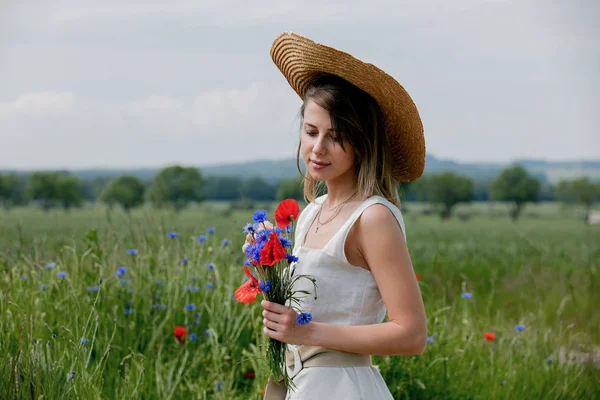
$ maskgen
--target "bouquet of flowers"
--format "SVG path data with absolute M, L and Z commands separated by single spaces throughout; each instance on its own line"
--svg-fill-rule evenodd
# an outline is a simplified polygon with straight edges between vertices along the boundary
M 316 280 L 311 276 L 290 274 L 289 267 L 299 259 L 291 254 L 292 242 L 287 236 L 293 231 L 293 222 L 297 220 L 299 213 L 298 203 L 292 199 L 288 199 L 281 202 L 276 209 L 275 213 L 276 227 L 269 229 L 265 223 L 267 219 L 267 214 L 265 210 L 256 211 L 253 216 L 254 223 L 248 223 L 244 228 L 244 232 L 251 235 L 252 240 L 245 250 L 247 258 L 244 264 L 244 272 L 249 279 L 235 291 L 235 296 L 238 301 L 247 304 L 254 302 L 259 293 L 263 293 L 263 298 L 270 302 L 289 306 L 299 313 L 296 322 L 301 325 L 309 323 L 312 318 L 310 314 L 301 312 L 298 308 L 300 304 L 300 299 L 297 294 L 311 294 L 305 290 L 294 290 L 294 283 L 301 278 L 309 279 L 313 284 L 316 299 Z M 289 387 L 291 383 L 287 372 L 285 355 L 286 351 L 286 344 L 269 337 L 266 354 L 266 360 L 270 371 L 276 381 L 283 381 Z M 249 267 L 254 267 L 256 271 L 256 277 L 250 272 Z

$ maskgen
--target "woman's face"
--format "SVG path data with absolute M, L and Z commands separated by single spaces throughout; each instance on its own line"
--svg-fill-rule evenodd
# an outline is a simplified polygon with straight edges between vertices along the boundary
M 355 158 L 354 149 L 346 142 L 343 148 L 337 140 L 336 133 L 331 130 L 331 119 L 328 112 L 310 99 L 305 106 L 304 114 L 304 118 L 300 142 L 301 146 L 301 155 L 310 175 L 315 179 L 319 181 L 330 181 L 342 177 L 348 176 L 353 180 Z

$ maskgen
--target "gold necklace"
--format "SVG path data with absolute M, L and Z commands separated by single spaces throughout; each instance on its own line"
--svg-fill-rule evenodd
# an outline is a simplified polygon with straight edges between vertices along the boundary
M 324 222 L 320 222 L 320 216 L 322 211 L 324 207 L 324 203 L 322 204 L 321 205 L 317 214 L 316 220 L 317 224 L 315 231 L 315 233 L 318 233 L 319 228 L 324 225 L 332 221 L 340 213 L 343 206 L 349 202 L 357 195 L 357 191 L 356 190 L 352 196 L 351 196 L 346 200 L 337 206 L 327 211 L 337 210 L 335 213 Z

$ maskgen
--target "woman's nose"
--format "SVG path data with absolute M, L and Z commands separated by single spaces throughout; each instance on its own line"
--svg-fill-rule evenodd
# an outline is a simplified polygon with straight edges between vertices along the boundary
M 315 142 L 313 146 L 313 152 L 319 154 L 324 154 L 325 150 L 325 145 L 323 139 L 323 137 L 318 137 Z

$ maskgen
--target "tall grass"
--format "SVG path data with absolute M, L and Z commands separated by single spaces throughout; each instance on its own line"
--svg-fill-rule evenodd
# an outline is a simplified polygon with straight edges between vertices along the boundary
M 261 359 L 265 343 L 259 304 L 243 305 L 232 299 L 233 291 L 243 282 L 241 246 L 245 237 L 241 229 L 252 213 L 207 206 L 176 213 L 140 209 L 131 215 L 94 208 L 69 212 L 20 209 L 0 213 L 0 358 L 0 392 L 4 398 L 159 399 L 258 399 L 267 381 L 267 370 Z M 417 357 L 374 357 L 395 398 L 501 399 L 506 398 L 594 398 L 599 396 L 600 294 L 600 228 L 585 225 L 578 219 L 531 208 L 532 214 L 513 224 L 507 217 L 490 216 L 478 210 L 467 220 L 441 221 L 436 217 L 409 211 L 406 216 L 409 247 L 426 305 L 430 342 L 425 353 Z M 172 329 L 179 324 L 189 330 L 184 344 L 176 342 Z M 495 332 L 495 341 L 484 340 L 484 332 Z M 121 265 L 128 269 L 121 277 L 115 274 Z M 128 255 L 128 249 L 138 249 L 137 255 Z M 215 226 L 216 232 L 208 235 L 207 228 Z M 177 232 L 177 238 L 170 238 L 167 232 Z M 526 328 L 521 331 L 514 330 L 518 323 Z M 460 296 L 472 292 L 470 300 Z

